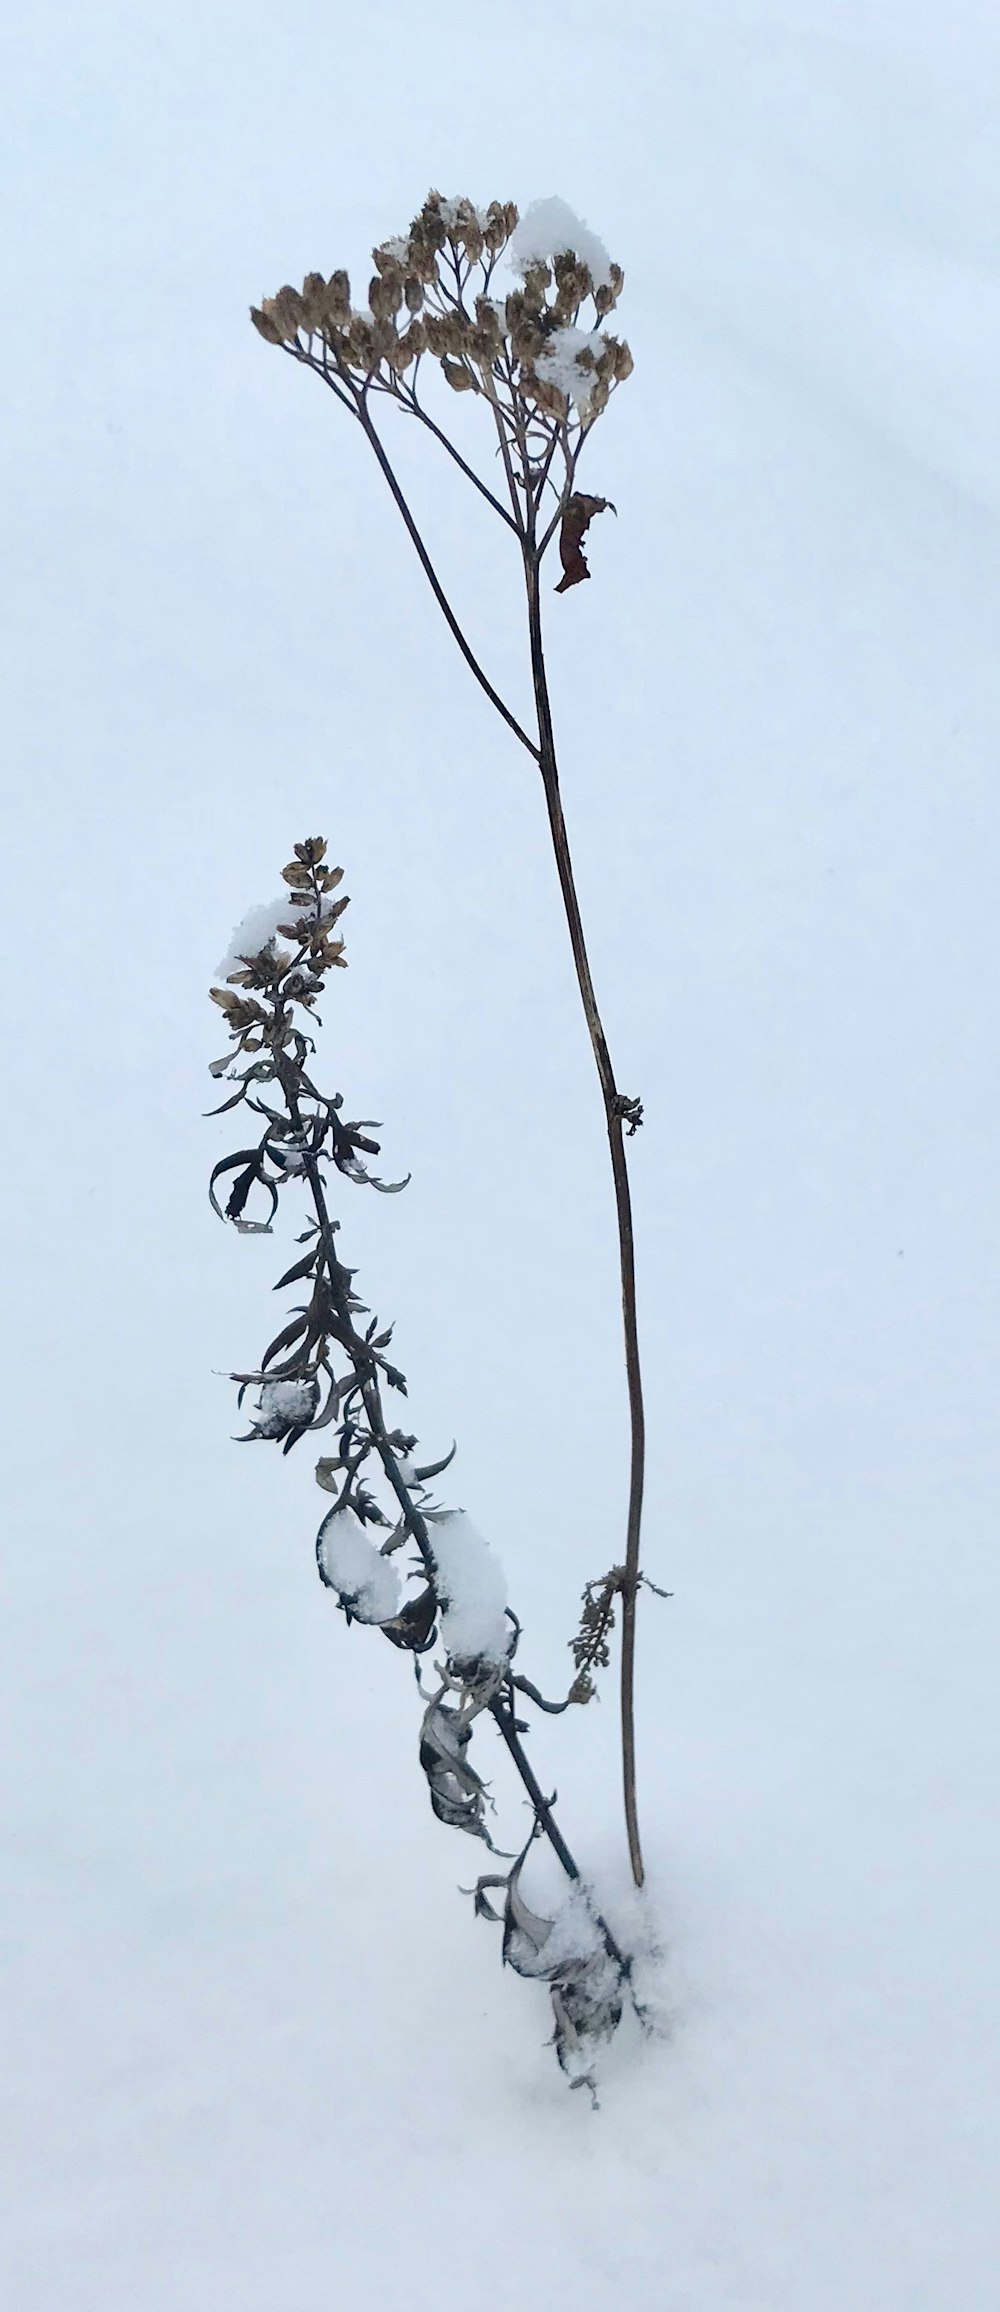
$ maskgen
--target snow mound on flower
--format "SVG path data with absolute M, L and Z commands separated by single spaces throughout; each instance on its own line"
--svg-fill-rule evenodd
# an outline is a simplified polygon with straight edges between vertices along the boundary
M 532 202 L 515 229 L 510 244 L 510 257 L 516 268 L 523 273 L 534 262 L 550 262 L 557 255 L 572 252 L 587 265 L 596 286 L 611 286 L 611 259 L 603 242 L 562 199 L 554 196 Z
M 600 332 L 588 332 L 575 327 L 565 326 L 554 331 L 534 364 L 538 375 L 556 386 L 581 409 L 586 410 L 595 382 L 594 370 L 579 366 L 579 354 L 587 350 L 596 360 L 604 349 L 604 340 Z
M 325 1580 L 339 1592 L 342 1601 L 359 1621 L 378 1624 L 394 1619 L 400 1609 L 400 1583 L 395 1567 L 373 1543 L 353 1510 L 335 1508 L 322 1523 L 317 1541 L 317 1557 Z
M 233 931 L 226 953 L 217 967 L 216 979 L 224 982 L 231 972 L 238 970 L 245 959 L 255 956 L 279 937 L 279 925 L 295 925 L 298 914 L 305 917 L 311 929 L 316 919 L 315 903 L 311 901 L 309 907 L 299 910 L 294 906 L 291 893 L 287 890 L 281 897 L 250 909 Z M 339 904 L 339 894 L 332 893 L 320 901 L 319 918 L 322 923 L 329 922 Z M 284 943 L 289 949 L 297 943 L 287 938 Z
M 230 973 L 239 969 L 244 959 L 255 956 L 276 939 L 279 925 L 293 921 L 296 911 L 292 905 L 290 893 L 286 891 L 281 898 L 251 908 L 234 929 L 226 952 L 217 968 L 217 979 L 225 981 Z
M 442 1607 L 441 1636 L 449 1656 L 458 1660 L 484 1659 L 500 1663 L 507 1659 L 511 1640 L 511 1625 L 506 1618 L 507 1589 L 502 1567 L 490 1548 L 461 1510 L 433 1522 L 428 1536 L 436 1570 L 438 1591 Z
M 263 1436 L 280 1436 L 294 1424 L 311 1422 L 319 1401 L 319 1386 L 314 1377 L 269 1380 L 260 1387 L 257 1412 L 257 1426 Z

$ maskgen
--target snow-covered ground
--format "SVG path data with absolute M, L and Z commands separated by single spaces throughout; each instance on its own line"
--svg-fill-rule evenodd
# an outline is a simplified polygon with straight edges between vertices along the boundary
M 336 12 L 307 0 L 210 11 L 190 0 L 11 1 L 2 30 L 6 251 L 4 923 L 8 934 L 3 1702 L 3 2302 L 13 2312 L 422 2312 L 453 2298 L 605 2312 L 993 2312 L 999 2260 L 997 1311 L 1000 472 L 1000 22 L 985 0 L 661 0 Z M 540 1728 L 533 1751 L 615 1920 L 659 1948 L 657 2037 L 619 2036 L 596 2116 L 559 2079 L 542 1991 L 500 1971 L 497 1934 L 462 1897 L 477 1851 L 432 1819 L 414 1754 L 420 1699 L 376 1632 L 346 1625 L 315 1575 L 314 1536 L 325 1507 L 305 1448 L 237 1447 L 227 1368 L 251 1364 L 277 1321 L 267 1295 L 285 1248 L 221 1230 L 203 1187 L 226 1126 L 200 1122 L 220 1037 L 204 992 L 231 925 L 270 890 L 294 839 L 322 830 L 346 872 L 349 968 L 327 999 L 324 1073 L 354 1113 L 384 1117 L 384 1170 L 413 1184 L 385 1201 L 344 1184 L 344 1250 L 394 1336 L 424 1454 L 460 1447 L 444 1485 L 502 1556 L 530 1675 L 563 1685 L 580 1589 L 621 1550 L 625 1442 L 607 1157 L 531 770 L 465 677 L 369 462 L 323 392 L 254 337 L 245 308 L 281 282 L 346 261 L 364 281 L 371 243 L 405 227 L 431 182 L 481 200 L 559 195 L 580 210 L 628 274 L 621 318 L 637 367 L 595 434 L 585 482 L 619 508 L 592 536 L 593 580 L 548 609 L 567 802 L 620 1081 L 647 1104 L 633 1156 L 651 1439 L 646 1568 L 674 1599 L 643 1602 L 639 1782 L 651 1894 L 635 1920 L 620 1829 L 614 1701 Z M 482 507 L 398 429 L 402 460 L 492 672 L 525 698 L 516 573 Z M 525 1811 L 496 1746 L 499 1842 L 519 1843 Z

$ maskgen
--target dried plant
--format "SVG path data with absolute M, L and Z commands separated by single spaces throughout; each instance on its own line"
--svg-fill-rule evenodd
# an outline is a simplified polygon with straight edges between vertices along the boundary
M 412 1655 L 424 1705 L 418 1751 L 436 1818 L 481 1840 L 494 1855 L 491 1792 L 468 1756 L 477 1721 L 488 1715 L 503 1739 L 532 1809 L 532 1831 L 508 1873 L 487 1873 L 473 1890 L 477 1915 L 503 1922 L 503 1961 L 550 1988 L 557 2054 L 572 2083 L 594 2089 L 594 2056 L 616 2029 L 631 1985 L 631 1963 L 593 1901 L 525 1752 L 523 1704 L 558 1713 L 593 1690 L 578 1678 L 565 1701 L 550 1703 L 515 1665 L 521 1625 L 506 1603 L 498 1564 L 461 1513 L 443 1508 L 429 1490 L 453 1456 L 417 1466 L 415 1437 L 386 1414 L 386 1393 L 406 1398 L 406 1379 L 389 1355 L 392 1332 L 367 1310 L 337 1246 L 340 1223 L 330 1209 L 331 1178 L 395 1193 L 407 1182 L 384 1182 L 369 1167 L 380 1151 L 371 1122 L 344 1119 L 342 1096 L 321 1093 L 311 1074 L 316 1003 L 328 974 L 344 964 L 342 870 L 328 865 L 323 839 L 298 843 L 284 872 L 288 905 L 254 913 L 239 929 L 211 997 L 224 1013 L 231 1047 L 211 1068 L 237 1087 L 211 1114 L 242 1110 L 259 1120 L 258 1138 L 216 1162 L 209 1181 L 212 1207 L 244 1233 L 271 1233 L 283 1198 L 304 1193 L 309 1214 L 295 1241 L 303 1249 L 274 1289 L 301 1288 L 302 1298 L 268 1344 L 256 1368 L 234 1374 L 241 1408 L 251 1392 L 250 1424 L 242 1442 L 276 1442 L 286 1454 L 303 1438 L 329 1431 L 331 1447 L 316 1463 L 316 1482 L 333 1499 L 316 1536 L 317 1569 L 348 1619 L 377 1627 L 395 1648 Z M 525 1860 L 536 1838 L 546 1838 L 571 1885 L 555 1920 L 533 1913 L 520 1889 Z M 440 1646 L 433 1687 L 423 1686 L 418 1663 Z M 397 1558 L 415 1589 L 404 1598 Z M 489 1899 L 503 1889 L 501 1912 Z
M 623 274 L 594 236 L 558 202 L 538 203 L 522 223 L 515 204 L 492 201 L 486 209 L 432 192 L 406 234 L 377 246 L 366 308 L 353 308 L 347 272 L 308 273 L 300 291 L 286 285 L 251 312 L 260 335 L 314 373 L 361 428 L 377 460 L 440 608 L 473 676 L 541 773 L 552 844 L 580 994 L 601 1089 L 614 1180 L 631 1444 L 624 1564 L 613 1570 L 622 1605 L 621 1715 L 625 1814 L 633 1876 L 640 1886 L 644 1876 L 637 1815 L 634 1710 L 635 1625 L 644 1473 L 644 1409 L 639 1357 L 632 1211 L 624 1142 L 642 1122 L 641 1102 L 619 1091 L 592 979 L 562 805 L 543 638 L 541 566 L 556 541 L 562 574 L 554 591 L 561 594 L 590 578 L 584 543 L 590 525 L 610 501 L 578 490 L 577 477 L 582 451 L 597 420 L 634 366 L 628 346 L 604 326 L 623 288 Z M 535 733 L 527 731 L 487 676 L 440 581 L 375 420 L 380 402 L 390 402 L 433 437 L 515 540 L 524 574 Z M 469 462 L 423 394 L 427 372 L 482 404 L 497 471 L 497 489 Z M 516 278 L 505 295 L 497 295 L 497 273 L 505 262 Z

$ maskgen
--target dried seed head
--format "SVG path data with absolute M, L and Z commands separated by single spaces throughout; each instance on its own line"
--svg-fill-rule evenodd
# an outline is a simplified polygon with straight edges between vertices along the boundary
M 546 331 L 527 316 L 512 333 L 512 348 L 517 358 L 522 364 L 530 366 L 545 349 L 548 341 Z
M 404 272 L 409 261 L 409 243 L 404 237 L 398 237 L 387 241 L 372 250 L 374 264 L 379 272 L 388 276 L 396 272 Z
M 374 321 L 372 332 L 374 364 L 376 367 L 380 361 L 389 359 L 395 351 L 397 341 L 395 329 L 392 321 L 381 317 Z
M 591 422 L 607 407 L 610 391 L 608 378 L 601 376 L 597 376 L 585 407 L 581 406 L 581 415 Z
M 563 420 L 569 415 L 569 405 L 567 397 L 552 381 L 538 378 L 532 371 L 522 379 L 522 390 L 535 404 L 538 409 L 547 415 Z
M 330 318 L 338 323 L 346 325 L 351 319 L 350 288 L 349 276 L 345 270 L 339 269 L 332 274 L 327 285 L 327 307 Z
M 390 274 L 374 274 L 369 285 L 369 301 L 372 313 L 378 319 L 390 319 L 400 309 L 402 302 L 402 276 L 398 267 Z
M 376 365 L 374 325 L 369 318 L 357 312 L 351 318 L 347 333 L 347 347 L 350 360 L 358 367 L 369 370 Z
M 267 342 L 280 346 L 283 342 L 281 329 L 266 310 L 250 307 L 250 314 L 253 325 Z M 265 307 L 269 301 L 265 300 Z
M 571 319 L 585 299 L 593 294 L 593 281 L 588 267 L 583 262 L 556 258 L 558 289 L 554 310 L 556 321 L 563 325 Z
M 508 235 L 504 205 L 494 200 L 489 205 L 486 214 L 486 224 L 484 230 L 484 242 L 488 251 L 495 255 L 503 247 Z
M 552 275 L 547 264 L 531 264 L 524 273 L 523 294 L 526 310 L 539 313 L 545 300 L 545 291 L 551 285 Z
M 263 299 L 262 312 L 277 328 L 280 342 L 293 342 L 305 321 L 305 310 L 302 299 L 290 285 L 284 285 L 273 299 Z
M 318 272 L 311 272 L 305 277 L 301 293 L 306 327 L 311 330 L 321 326 L 327 312 L 327 288 L 324 276 Z
M 453 361 L 445 357 L 441 363 L 444 376 L 451 387 L 457 392 L 478 391 L 479 387 L 471 371 L 461 363 Z
M 442 197 L 439 192 L 432 190 L 424 204 L 419 216 L 411 228 L 410 236 L 411 242 L 418 236 L 437 251 L 443 248 L 447 236 L 444 221 L 441 215 Z
M 421 282 L 431 282 L 436 276 L 438 250 L 441 244 L 427 236 L 420 230 L 418 226 L 411 237 L 410 250 L 410 264 L 412 272 Z
M 624 382 L 633 373 L 634 363 L 628 343 L 623 341 L 616 346 L 614 372 L 616 383 Z
M 514 202 L 506 203 L 503 210 L 506 237 L 510 237 L 516 228 L 519 221 L 519 210 Z
M 400 348 L 406 350 L 407 361 L 422 356 L 427 349 L 427 330 L 426 323 L 418 317 L 412 321 L 399 340 Z
M 423 285 L 418 275 L 411 272 L 406 275 L 404 282 L 404 297 L 408 310 L 412 313 L 419 313 L 424 301 L 424 292 Z
M 469 350 L 471 339 L 471 326 L 457 312 L 442 315 L 427 314 L 426 318 L 427 340 L 429 350 L 439 357 L 449 354 L 460 357 Z

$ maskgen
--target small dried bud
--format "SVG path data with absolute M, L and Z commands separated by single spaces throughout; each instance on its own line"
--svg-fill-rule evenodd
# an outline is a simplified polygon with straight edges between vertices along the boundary
M 419 313 L 424 301 L 424 292 L 423 285 L 418 275 L 411 272 L 404 279 L 404 296 L 407 307 L 411 313 Z
M 441 363 L 444 376 L 454 390 L 460 392 L 479 390 L 476 380 L 469 370 L 460 362 L 456 362 L 445 357 Z
M 508 236 L 504 206 L 496 200 L 489 204 L 484 235 L 485 246 L 491 254 L 497 254 L 504 244 Z
M 310 330 L 321 326 L 327 311 L 327 288 L 324 276 L 318 272 L 311 272 L 305 277 L 302 290 L 302 301 L 306 326 Z
M 427 314 L 426 321 L 428 347 L 438 358 L 448 353 L 458 358 L 467 352 L 471 337 L 470 325 L 457 312 L 441 315 Z
M 548 341 L 546 332 L 527 317 L 512 333 L 512 348 L 518 360 L 523 364 L 529 367 L 545 349 Z
M 548 265 L 533 264 L 526 269 L 524 277 L 523 295 L 525 308 L 531 312 L 536 313 L 540 311 L 545 301 L 545 292 L 551 283 L 552 275 Z
M 305 311 L 301 297 L 290 285 L 283 286 L 274 298 L 263 300 L 262 313 L 278 330 L 278 342 L 293 342 L 305 319 Z
M 484 234 L 477 218 L 473 217 L 472 221 L 462 228 L 460 239 L 465 253 L 471 262 L 476 262 L 481 258 L 484 245 Z
M 624 382 L 633 373 L 634 363 L 628 343 L 623 341 L 616 346 L 614 372 L 616 383 Z
M 345 270 L 339 269 L 332 274 L 328 283 L 327 294 L 327 309 L 331 319 L 341 324 L 349 323 L 351 315 L 349 276 Z
M 510 237 L 515 230 L 519 221 L 519 210 L 515 203 L 511 202 L 506 204 L 503 211 L 506 237 Z
M 542 412 L 562 420 L 568 416 L 569 406 L 567 397 L 552 381 L 539 378 L 532 372 L 529 377 L 522 378 L 522 389 Z
M 413 274 L 422 282 L 430 282 L 435 278 L 437 270 L 437 255 L 440 244 L 425 236 L 420 229 L 418 220 L 418 226 L 411 237 L 410 252 L 410 263 Z
M 390 319 L 398 312 L 402 303 L 402 277 L 398 267 L 391 273 L 374 275 L 369 285 L 369 301 L 372 313 L 378 319 Z
M 281 329 L 267 311 L 251 307 L 250 314 L 253 325 L 267 342 L 280 346 L 283 342 Z M 269 302 L 265 299 L 265 306 Z
M 621 267 L 612 262 L 610 266 L 611 282 L 611 288 L 616 301 L 621 295 L 624 285 L 625 276 Z
M 399 340 L 400 351 L 405 350 L 407 361 L 422 356 L 427 349 L 427 330 L 425 322 L 418 318 L 412 321 Z
M 400 237 L 386 242 L 375 248 L 372 253 L 374 263 L 378 271 L 388 277 L 395 273 L 404 271 L 409 261 L 409 242 Z
M 588 268 L 584 263 L 574 260 L 568 263 L 563 259 L 556 259 L 558 292 L 554 308 L 555 319 L 560 324 L 564 324 L 572 319 L 581 304 L 593 291 L 592 277 Z
M 375 344 L 373 324 L 367 317 L 356 312 L 351 318 L 347 336 L 347 347 L 350 360 L 358 367 L 369 370 L 375 366 Z
M 377 366 L 380 361 L 389 359 L 394 354 L 397 342 L 395 329 L 391 320 L 376 318 L 372 331 L 373 357 L 373 365 Z
M 433 190 L 428 196 L 420 215 L 411 231 L 411 242 L 419 230 L 421 238 L 436 251 L 442 249 L 447 237 L 445 225 L 440 212 L 442 196 Z
M 606 407 L 609 399 L 610 387 L 607 378 L 597 376 L 588 399 L 585 411 L 580 412 L 591 423 Z

